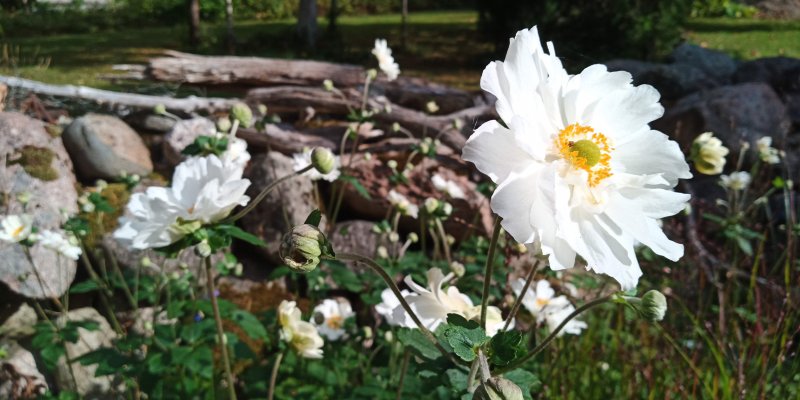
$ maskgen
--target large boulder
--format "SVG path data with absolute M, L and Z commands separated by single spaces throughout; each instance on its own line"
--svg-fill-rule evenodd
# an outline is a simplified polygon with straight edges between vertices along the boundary
M 43 123 L 18 113 L 2 112 L 0 116 L 0 159 L 9 161 L 0 163 L 0 187 L 5 196 L 5 201 L 0 203 L 0 215 L 27 213 L 34 217 L 34 226 L 41 230 L 59 228 L 66 220 L 64 214 L 72 215 L 78 212 L 76 185 L 76 179 L 72 171 L 72 163 L 60 139 L 52 136 L 46 131 Z M 75 276 L 76 262 L 40 245 L 31 247 L 32 264 L 28 260 L 24 248 L 20 245 L 0 242 L 0 280 L 13 291 L 29 298 L 41 299 L 61 296 L 68 288 Z M 28 193 L 30 199 L 25 205 L 19 201 L 19 194 Z
M 266 247 L 261 250 L 272 262 L 280 262 L 278 251 L 282 237 L 287 232 L 294 226 L 303 223 L 307 217 L 313 210 L 318 208 L 314 193 L 314 184 L 308 177 L 301 175 L 281 183 L 257 206 L 249 213 L 241 219 L 241 225 L 247 231 L 258 236 L 266 242 Z M 251 198 L 255 198 L 262 190 L 275 181 L 294 172 L 292 159 L 277 152 L 269 152 L 253 157 L 245 171 L 244 177 L 250 179 L 252 183 L 247 193 Z
M 720 85 L 718 81 L 696 66 L 686 63 L 664 64 L 624 59 L 610 60 L 607 64 L 609 71 L 626 71 L 632 74 L 634 85 L 648 84 L 658 89 L 663 99 L 668 100 L 674 100 L 697 91 L 714 88 Z
M 769 85 L 762 83 L 747 83 L 722 87 L 708 91 L 693 94 L 679 100 L 666 114 L 663 118 L 653 123 L 653 127 L 670 135 L 681 143 L 683 148 L 688 148 L 692 140 L 700 133 L 710 131 L 720 138 L 734 155 L 738 152 L 742 141 L 750 143 L 751 147 L 755 147 L 755 141 L 764 136 L 770 136 L 778 143 L 782 143 L 789 131 L 791 125 L 786 108 L 776 93 Z
M 717 81 L 721 83 L 725 83 L 729 82 L 731 77 L 736 70 L 737 64 L 729 55 L 724 52 L 708 49 L 695 45 L 684 42 L 673 50 L 669 58 L 676 64 L 687 64 L 698 68 Z
M 77 171 L 82 180 L 107 179 L 117 177 L 124 173 L 129 174 L 147 175 L 153 171 L 153 167 L 148 148 L 138 134 L 119 118 L 110 115 L 88 114 L 74 120 L 65 130 L 63 134 L 63 141 L 76 166 Z
M 79 393 L 82 397 L 95 398 L 115 398 L 110 394 L 114 390 L 112 378 L 108 376 L 96 377 L 97 365 L 83 365 L 79 362 L 74 360 L 87 353 L 103 347 L 111 347 L 116 334 L 107 321 L 98 311 L 89 307 L 72 310 L 57 319 L 57 323 L 63 327 L 69 321 L 92 321 L 97 323 L 97 329 L 90 331 L 80 327 L 77 329 L 79 338 L 75 343 L 65 343 L 66 352 L 72 362 L 70 367 L 67 363 L 67 358 L 63 356 L 58 360 L 54 373 L 55 380 L 59 388 Z
M 48 389 L 47 383 L 42 373 L 38 370 L 33 354 L 13 341 L 8 340 L 0 341 L 0 349 L 3 349 L 5 353 L 3 357 L 0 357 L 0 398 L 5 399 L 33 399 L 38 398 L 46 393 Z

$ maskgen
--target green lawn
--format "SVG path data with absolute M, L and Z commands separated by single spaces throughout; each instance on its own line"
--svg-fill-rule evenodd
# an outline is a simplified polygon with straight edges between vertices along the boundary
M 340 38 L 325 35 L 315 54 L 301 53 L 287 38 L 292 36 L 294 20 L 271 21 L 237 21 L 238 55 L 248 55 L 299 58 L 317 58 L 367 65 L 374 64 L 369 52 L 375 37 L 388 38 L 405 75 L 420 76 L 464 89 L 477 89 L 480 73 L 487 62 L 491 60 L 491 45 L 481 40 L 476 29 L 477 15 L 474 11 L 419 12 L 411 14 L 408 42 L 405 48 L 400 47 L 400 15 L 340 17 Z M 104 79 L 101 75 L 114 73 L 111 67 L 115 64 L 143 63 L 164 49 L 192 50 L 185 45 L 186 29 L 182 24 L 173 27 L 151 28 L 86 34 L 52 35 L 1 40 L 0 74 L 13 75 L 59 84 L 77 84 L 105 88 L 150 91 L 162 89 L 162 85 L 127 86 Z M 688 40 L 710 48 L 720 49 L 742 59 L 779 55 L 800 57 L 800 21 L 740 20 L 717 18 L 692 20 L 687 27 L 685 36 Z M 223 47 L 223 27 L 205 25 L 204 30 L 207 44 L 196 52 L 206 54 L 220 54 Z M 320 19 L 320 30 L 326 30 L 326 22 Z

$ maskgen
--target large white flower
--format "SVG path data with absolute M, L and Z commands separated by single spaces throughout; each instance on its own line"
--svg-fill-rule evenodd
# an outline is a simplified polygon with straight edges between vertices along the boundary
M 19 215 L 9 215 L 4 218 L 0 224 L 2 228 L 0 231 L 0 240 L 12 243 L 17 243 L 25 240 L 30 236 L 32 231 L 33 217 L 27 214 L 23 214 Z
M 331 182 L 335 181 L 340 175 L 340 166 L 341 164 L 339 156 L 334 156 L 334 168 L 327 174 L 322 174 L 314 168 L 311 169 L 305 173 L 303 175 L 314 181 L 322 179 Z M 304 148 L 303 152 L 293 154 L 293 169 L 296 171 L 302 170 L 312 164 L 311 155 L 314 149 Z
M 396 79 L 400 73 L 399 65 L 395 61 L 392 55 L 392 52 L 385 39 L 376 39 L 372 53 L 378 61 L 380 69 L 386 74 L 389 81 Z
M 336 341 L 345 335 L 344 323 L 349 318 L 355 316 L 351 306 L 350 302 L 343 298 L 341 299 L 326 299 L 314 308 L 312 317 L 312 321 L 321 335 L 332 341 Z
M 430 330 L 434 330 L 440 325 L 446 322 L 448 314 L 457 314 L 471 320 L 478 320 L 480 316 L 480 306 L 475 306 L 469 297 L 463 294 L 454 285 L 443 289 L 443 285 L 453 278 L 453 274 L 444 275 L 440 268 L 432 268 L 426 273 L 427 281 L 427 287 L 423 287 L 415 282 L 409 276 L 405 277 L 405 282 L 413 292 L 403 297 L 419 318 L 421 323 Z M 503 326 L 504 320 L 498 307 L 490 306 L 487 310 L 486 334 L 493 337 Z M 402 326 L 415 329 L 417 326 L 401 306 L 396 306 L 393 312 L 393 318 Z
M 548 312 L 554 310 L 559 310 L 570 304 L 568 299 L 564 296 L 555 296 L 555 292 L 548 281 L 543 279 L 536 282 L 535 289 L 531 286 L 522 298 L 522 305 L 540 322 L 545 319 Z M 524 279 L 518 279 L 511 282 L 512 289 L 517 296 L 520 296 L 524 285 Z
M 448 180 L 444 179 L 441 175 L 434 174 L 431 179 L 434 188 L 444 193 L 453 198 L 460 199 L 466 198 L 462 189 L 455 182 Z
M 301 357 L 318 359 L 323 357 L 323 348 L 324 342 L 314 325 L 301 319 L 301 313 L 294 301 L 289 301 L 283 300 L 279 306 L 279 322 L 281 326 L 281 338 L 287 342 Z
M 392 189 L 388 194 L 387 199 L 391 205 L 392 205 L 403 215 L 408 216 L 414 218 L 418 218 L 419 207 L 416 205 L 410 202 L 410 200 L 398 192 Z
M 683 246 L 668 239 L 655 221 L 683 210 L 689 196 L 671 191 L 680 178 L 690 178 L 691 174 L 678 145 L 662 133 L 650 129 L 648 123 L 663 114 L 658 91 L 647 85 L 633 86 L 628 72 L 609 72 L 604 65 L 592 65 L 573 77 L 568 75 L 555 55 L 552 44 L 548 43 L 549 54 L 542 49 L 537 29 L 519 31 L 511 42 L 505 61 L 490 63 L 483 72 L 480 86 L 497 98 L 496 109 L 503 122 L 489 121 L 478 128 L 465 145 L 462 156 L 498 184 L 491 201 L 492 209 L 503 218 L 502 225 L 514 239 L 548 255 L 551 268 L 558 270 L 573 267 L 579 254 L 594 271 L 613 276 L 625 290 L 634 287 L 642 273 L 634 252 L 634 242 L 638 240 L 660 255 L 676 261 L 683 255 Z
M 114 232 L 114 237 L 134 248 L 141 249 L 162 247 L 173 243 L 201 225 L 217 222 L 229 215 L 236 206 L 247 204 L 250 198 L 244 194 L 251 181 L 242 178 L 243 170 L 243 163 L 227 162 L 213 155 L 202 157 L 193 157 L 186 160 L 176 167 L 170 187 L 150 187 L 143 193 L 134 194 L 126 207 L 131 217 L 124 217 L 120 219 L 121 226 Z
M 398 314 L 403 318 L 400 320 L 395 319 L 393 311 L 399 307 L 402 309 L 400 302 L 391 289 L 387 288 L 382 291 L 381 296 L 381 303 L 375 305 L 375 309 L 378 314 L 384 317 L 389 325 L 394 326 L 402 326 L 405 322 L 405 318 L 404 314 Z M 401 294 L 404 298 L 412 293 L 405 289 L 401 290 Z
M 37 239 L 43 246 L 59 253 L 73 260 L 78 260 L 82 252 L 82 248 L 75 243 L 77 240 L 73 237 L 68 237 L 59 232 L 48 230 L 40 232 L 37 236 Z

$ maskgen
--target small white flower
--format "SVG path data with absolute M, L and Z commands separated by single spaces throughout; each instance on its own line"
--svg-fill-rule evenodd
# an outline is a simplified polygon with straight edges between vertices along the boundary
M 722 175 L 720 178 L 720 184 L 724 187 L 735 191 L 739 191 L 743 190 L 748 187 L 751 182 L 751 176 L 748 172 L 744 171 L 739 171 L 731 173 L 730 175 Z
M 378 314 L 384 317 L 389 325 L 394 326 L 402 326 L 405 322 L 404 313 L 400 314 L 402 318 L 399 320 L 394 317 L 394 310 L 399 307 L 403 309 L 400 302 L 392 291 L 393 290 L 387 288 L 382 291 L 381 296 L 382 302 L 376 305 L 375 309 Z M 412 293 L 410 291 L 403 289 L 401 294 L 404 298 Z
M 425 106 L 427 112 L 432 114 L 437 112 L 438 110 L 439 112 L 439 107 L 437 103 L 432 100 L 427 102 Z
M 281 338 L 287 342 L 299 355 L 306 358 L 319 359 L 323 357 L 323 349 L 324 341 L 314 325 L 301 319 L 301 313 L 294 301 L 289 301 L 283 300 L 279 306 L 279 320 L 281 327 Z
M 431 180 L 434 187 L 438 190 L 445 193 L 452 198 L 461 199 L 465 198 L 465 195 L 463 191 L 455 182 L 444 179 L 440 174 L 434 174 Z
M 551 332 L 555 330 L 571 313 L 575 311 L 575 307 L 570 304 L 562 308 L 546 314 L 545 318 L 548 328 Z M 564 327 L 556 336 L 561 336 L 567 333 L 567 334 L 580 335 L 584 329 L 585 329 L 589 326 L 583 321 L 573 318 Z
M 340 175 L 340 156 L 334 156 L 334 168 L 328 173 L 323 175 L 320 172 L 313 168 L 303 174 L 313 181 L 322 179 L 331 182 L 335 181 Z M 298 171 L 303 169 L 312 164 L 311 155 L 314 149 L 305 148 L 302 153 L 295 153 L 293 156 L 293 170 Z
M 771 146 L 772 144 L 772 138 L 769 136 L 765 136 L 757 140 L 756 144 L 760 157 L 762 161 L 768 164 L 780 164 L 780 159 L 779 150 Z
M 399 65 L 396 63 L 392 55 L 392 52 L 385 39 L 376 39 L 372 53 L 378 61 L 380 69 L 386 74 L 389 81 L 396 79 L 400 73 Z
M 394 206 L 402 215 L 408 216 L 414 218 L 418 217 L 419 210 L 418 206 L 410 202 L 406 197 L 399 193 L 394 190 L 391 190 L 388 195 L 387 198 L 390 204 Z
M 78 241 L 73 237 L 65 237 L 65 235 L 59 232 L 48 230 L 38 233 L 38 242 L 42 244 L 43 246 L 59 253 L 73 260 L 78 260 L 82 252 L 81 247 L 74 242 Z
M 696 169 L 701 173 L 709 175 L 715 175 L 721 173 L 726 162 L 725 157 L 728 155 L 729 151 L 718 138 L 714 137 L 712 132 L 706 132 L 699 135 L 694 141 L 692 146 L 691 155 Z
M 332 341 L 338 340 L 345 335 L 344 324 L 347 319 L 356 316 L 348 300 L 343 299 L 326 299 L 314 308 L 312 317 L 312 321 L 321 335 Z
M 9 215 L 4 218 L 0 224 L 2 226 L 2 230 L 0 230 L 0 240 L 12 243 L 17 243 L 25 240 L 30 236 L 32 231 L 33 217 L 27 214 L 22 214 L 20 215 Z
M 555 292 L 548 281 L 543 279 L 536 282 L 536 284 L 531 286 L 522 298 L 522 305 L 540 322 L 544 319 L 547 313 L 546 310 L 558 310 L 570 304 L 568 300 L 565 296 L 555 296 Z M 520 296 L 524 283 L 524 279 L 518 279 L 511 282 L 512 289 L 517 296 Z

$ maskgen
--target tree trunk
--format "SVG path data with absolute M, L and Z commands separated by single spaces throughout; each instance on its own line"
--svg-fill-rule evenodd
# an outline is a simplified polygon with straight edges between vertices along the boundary
M 200 43 L 200 7 L 199 0 L 188 0 L 189 34 L 189 41 L 190 45 L 194 48 L 198 47 Z
M 225 7 L 227 29 L 226 42 L 227 46 L 228 54 L 235 54 L 235 44 L 236 40 L 233 28 L 233 0 L 226 0 L 226 9 Z
M 316 0 L 300 0 L 298 14 L 298 19 L 297 32 L 298 36 L 307 49 L 314 49 L 316 44 L 317 22 L 317 4 Z
M 408 7 L 408 0 L 402 0 L 402 6 L 401 29 L 401 48 L 406 48 L 407 32 Z
M 338 0 L 330 0 L 329 6 L 328 21 L 328 33 L 332 35 L 336 34 L 337 28 L 337 20 L 339 15 L 338 4 Z

